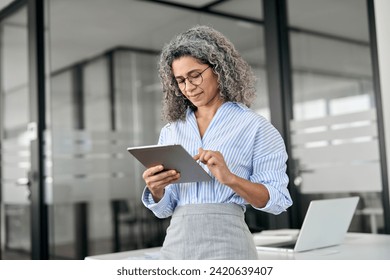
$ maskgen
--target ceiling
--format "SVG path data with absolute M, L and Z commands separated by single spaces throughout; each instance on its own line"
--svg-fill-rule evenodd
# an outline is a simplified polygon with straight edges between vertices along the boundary
M 47 49 L 51 72 L 92 58 L 118 46 L 151 50 L 157 52 L 176 34 L 183 31 L 196 24 L 206 24 L 214 27 L 226 35 L 249 62 L 254 65 L 264 65 L 263 11 L 261 0 L 226 0 L 222 1 L 208 0 L 191 1 L 187 0 L 151 1 L 129 0 L 47 0 Z M 368 41 L 368 30 L 367 26 L 365 0 L 288 0 L 289 24 L 296 28 L 366 42 Z M 346 45 L 343 41 L 326 40 L 320 37 L 309 37 L 303 33 L 292 33 L 291 41 L 294 65 L 303 71 L 314 69 L 326 72 L 336 71 L 349 73 L 353 75 L 369 75 L 370 69 L 366 53 L 367 47 Z M 4 24 L 11 31 L 7 34 L 26 34 L 26 13 L 18 13 Z M 10 1 L 0 0 L 0 5 L 8 5 Z M 15 50 L 16 40 L 9 48 Z M 342 67 L 338 67 L 340 61 L 345 62 Z
M 153 50 L 157 52 L 176 34 L 183 31 L 196 24 L 206 24 L 215 27 L 230 38 L 240 50 L 251 52 L 254 46 L 258 47 L 254 54 L 258 56 L 262 49 L 263 34 L 258 29 L 262 29 L 249 22 L 200 12 L 191 9 L 157 3 L 152 1 L 118 0 L 108 2 L 107 0 L 86 0 L 74 2 L 70 5 L 62 0 L 52 0 L 49 9 L 50 19 L 50 33 L 51 61 L 52 69 L 55 70 L 118 46 L 126 46 L 134 48 Z M 261 15 L 261 6 L 259 0 L 246 0 L 247 5 L 245 9 L 240 9 L 241 14 L 257 11 Z M 232 2 L 237 5 L 238 0 L 232 0 L 218 5 L 220 9 L 228 9 Z M 252 7 L 257 5 L 257 9 Z M 259 15 L 257 20 L 261 20 Z
M 212 13 L 225 13 L 244 18 L 248 18 L 262 22 L 262 3 L 258 0 L 227 0 L 223 1 L 207 0 L 190 1 L 186 0 L 152 1 L 126 0 L 82 0 L 78 1 L 58 0 L 48 0 L 49 39 L 51 52 L 51 63 L 54 70 L 101 53 L 111 48 L 122 45 L 138 48 L 145 48 L 158 51 L 175 34 L 195 24 L 204 23 L 217 26 L 222 33 L 227 34 L 240 50 L 245 51 L 255 46 L 253 40 L 262 40 L 257 45 L 263 41 L 256 33 L 255 23 L 237 18 L 232 20 L 208 13 L 196 12 L 195 7 L 200 9 L 213 3 L 218 3 L 208 8 Z M 359 40 L 367 41 L 368 35 L 366 21 L 360 19 L 365 17 L 365 0 L 288 0 L 289 10 L 289 21 L 292 26 Z M 0 0 L 0 7 L 9 4 L 9 0 Z M 25 24 L 25 20 L 16 17 L 15 21 Z M 173 5 L 185 5 L 184 9 Z M 161 2 L 167 2 L 172 5 L 168 5 Z

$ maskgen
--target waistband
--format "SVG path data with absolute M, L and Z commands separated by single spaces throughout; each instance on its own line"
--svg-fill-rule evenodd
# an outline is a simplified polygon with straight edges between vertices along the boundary
M 205 203 L 201 204 L 189 204 L 185 205 L 177 206 L 173 214 L 173 217 L 177 216 L 198 215 L 214 214 L 227 215 L 232 215 L 242 217 L 244 217 L 244 209 L 239 205 L 231 203 Z

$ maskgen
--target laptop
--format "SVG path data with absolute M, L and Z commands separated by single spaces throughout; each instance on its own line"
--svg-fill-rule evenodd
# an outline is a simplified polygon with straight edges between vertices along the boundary
M 343 198 L 316 200 L 311 201 L 301 228 L 296 238 L 290 238 L 290 240 L 273 243 L 257 245 L 257 250 L 262 251 L 296 252 L 300 252 L 338 245 L 342 244 L 349 227 L 358 203 L 360 197 L 346 197 L 348 198 Z

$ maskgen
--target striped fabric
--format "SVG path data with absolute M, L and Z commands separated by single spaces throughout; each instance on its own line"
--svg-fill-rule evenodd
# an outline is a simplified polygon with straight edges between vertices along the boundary
M 214 150 L 222 153 L 229 168 L 236 175 L 256 183 L 261 183 L 269 190 L 270 199 L 266 206 L 258 209 L 269 213 L 278 214 L 286 210 L 293 203 L 287 189 L 288 179 L 286 172 L 286 164 L 287 156 L 284 143 L 278 131 L 264 118 L 258 115 L 243 104 L 227 102 L 219 108 L 201 139 L 194 112 L 190 110 L 187 111 L 186 120 L 168 124 L 163 128 L 160 135 L 159 144 L 180 144 L 192 155 L 196 155 L 200 147 L 206 150 Z M 212 175 L 206 165 L 200 164 L 214 179 L 208 182 L 173 184 L 166 187 L 164 196 L 159 202 L 155 203 L 148 189 L 143 190 L 142 202 L 159 218 L 170 217 L 177 206 L 189 204 L 214 203 L 235 203 L 245 208 L 246 201 L 236 194 L 231 188 L 218 182 Z
M 244 220 L 244 213 L 241 207 L 235 204 L 208 204 L 189 204 L 182 206 L 178 206 L 173 213 L 170 225 L 167 230 L 167 234 L 160 253 L 160 259 L 182 260 L 195 259 L 201 260 L 210 259 L 226 260 L 241 259 L 258 259 L 257 252 L 253 237 L 249 230 L 247 225 Z

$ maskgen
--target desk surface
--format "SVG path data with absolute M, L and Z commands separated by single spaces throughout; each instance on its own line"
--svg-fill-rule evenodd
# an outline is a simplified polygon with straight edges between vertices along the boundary
M 275 260 L 286 260 L 290 259 L 307 260 L 371 260 L 390 260 L 390 235 L 358 233 L 347 233 L 346 237 L 342 245 L 302 252 L 294 252 L 290 253 L 284 252 L 280 252 L 258 251 L 258 259 Z M 152 259 L 158 259 L 159 255 L 159 247 L 137 250 L 115 253 L 100 255 L 86 257 L 85 260 L 114 260 L 135 259 L 139 260 Z

